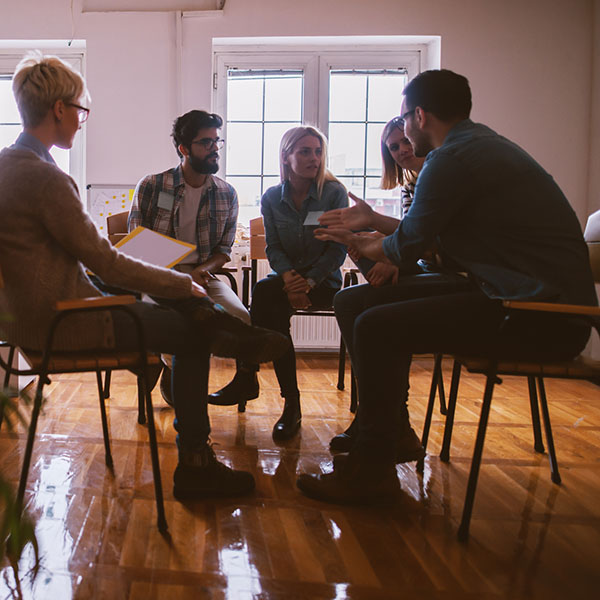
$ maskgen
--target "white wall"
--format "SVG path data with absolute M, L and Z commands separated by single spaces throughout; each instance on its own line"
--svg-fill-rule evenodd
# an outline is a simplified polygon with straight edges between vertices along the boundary
M 592 176 L 590 146 L 594 137 L 594 164 L 598 164 L 600 119 L 597 114 L 591 134 L 593 36 L 600 34 L 595 0 L 384 0 L 228 0 L 222 17 L 183 20 L 183 96 L 179 102 L 184 111 L 192 107 L 210 108 L 211 91 L 211 45 L 213 37 L 323 35 L 441 35 L 442 65 L 469 76 L 474 94 L 474 119 L 485 122 L 522 145 L 556 177 L 581 219 L 600 202 L 600 180 Z M 1 3 L 0 38 L 79 38 L 87 40 L 87 77 L 93 100 L 93 111 L 88 124 L 87 183 L 134 183 L 144 174 L 164 169 L 177 161 L 169 139 L 170 122 L 178 114 L 174 13 L 80 13 L 81 0 L 75 0 L 72 24 L 69 0 L 24 0 Z M 596 107 L 600 86 L 597 77 L 594 81 Z

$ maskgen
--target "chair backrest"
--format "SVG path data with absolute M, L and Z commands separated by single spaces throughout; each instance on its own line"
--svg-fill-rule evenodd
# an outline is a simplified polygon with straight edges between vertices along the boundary
M 107 229 L 109 241 L 114 245 L 126 236 L 128 232 L 128 210 L 123 212 L 114 214 L 107 217 Z
M 600 210 L 589 216 L 585 230 L 584 237 L 588 246 L 591 266 L 595 282 L 600 284 Z
M 266 242 L 264 224 L 262 216 L 250 220 L 250 260 L 266 259 Z

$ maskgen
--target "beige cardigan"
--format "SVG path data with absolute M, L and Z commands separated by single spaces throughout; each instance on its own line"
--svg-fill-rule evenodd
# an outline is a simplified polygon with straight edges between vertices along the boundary
M 31 151 L 7 148 L 0 152 L 0 265 L 4 280 L 4 288 L 0 290 L 0 333 L 3 338 L 25 348 L 41 349 L 58 300 L 102 295 L 86 276 L 84 266 L 110 285 L 168 298 L 190 297 L 192 280 L 190 276 L 132 259 L 116 250 L 99 233 L 83 206 L 74 181 L 57 167 L 42 160 Z M 57 332 L 57 347 L 63 349 L 114 348 L 114 333 L 110 313 L 102 312 L 68 318 Z

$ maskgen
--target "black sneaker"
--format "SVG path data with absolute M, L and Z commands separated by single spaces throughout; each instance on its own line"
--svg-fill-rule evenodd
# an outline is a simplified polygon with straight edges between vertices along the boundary
M 255 482 L 251 473 L 244 471 L 234 470 L 219 462 L 211 446 L 207 444 L 203 449 L 197 452 L 180 454 L 179 462 L 174 473 L 174 483 L 173 494 L 177 500 L 192 499 L 199 499 L 209 496 L 234 496 L 246 494 L 252 492 L 255 487 Z

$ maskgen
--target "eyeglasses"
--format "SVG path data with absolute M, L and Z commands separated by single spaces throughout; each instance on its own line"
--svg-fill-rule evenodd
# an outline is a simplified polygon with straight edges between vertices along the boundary
M 404 122 L 408 116 L 415 113 L 416 109 L 412 109 L 404 113 L 400 118 Z
M 201 145 L 204 149 L 208 150 L 215 146 L 220 149 L 224 146 L 225 140 L 219 137 L 215 138 L 206 137 L 201 139 L 192 141 L 191 144 Z
M 79 123 L 82 124 L 86 122 L 89 116 L 90 110 L 89 108 L 83 107 L 77 104 L 73 103 L 65 103 L 69 106 L 75 107 L 78 111 L 78 115 Z
M 394 117 L 391 121 L 392 126 L 394 126 L 401 130 L 404 130 L 404 124 L 405 126 L 404 119 L 400 116 L 396 116 L 398 117 Z

